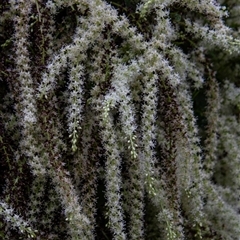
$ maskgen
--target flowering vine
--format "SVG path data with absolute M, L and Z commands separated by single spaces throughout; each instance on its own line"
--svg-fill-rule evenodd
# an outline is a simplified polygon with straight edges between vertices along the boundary
M 239 20 L 235 15 L 240 10 L 236 0 L 206 0 L 198 1 L 176 0 L 71 0 L 8 0 L 0 3 L 0 207 L 0 236 L 4 239 L 134 239 L 215 239 L 234 240 L 240 236 L 239 193 L 240 186 L 239 137 L 240 86 L 237 80 L 239 76 Z

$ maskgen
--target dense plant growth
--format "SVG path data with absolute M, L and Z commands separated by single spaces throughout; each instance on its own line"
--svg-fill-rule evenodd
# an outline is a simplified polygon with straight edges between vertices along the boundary
M 76 240 L 127 239 L 137 240 L 144 239 L 178 239 L 235 240 L 240 238 L 240 147 L 240 114 L 239 16 L 240 3 L 236 0 L 217 1 L 213 0 L 111 0 L 7 0 L 0 3 L 0 239 L 72 239 Z

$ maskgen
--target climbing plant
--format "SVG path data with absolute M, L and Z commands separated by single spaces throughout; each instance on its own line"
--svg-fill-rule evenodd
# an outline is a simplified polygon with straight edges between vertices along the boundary
M 234 240 L 240 237 L 239 199 L 240 195 L 240 140 L 239 115 L 240 111 L 239 58 L 240 47 L 239 36 L 239 13 L 240 5 L 237 0 L 216 1 L 212 0 L 195 1 L 191 0 L 108 0 L 8 0 L 0 2 L 0 239 L 72 239 L 77 240 L 106 239 L 152 239 L 177 239 Z

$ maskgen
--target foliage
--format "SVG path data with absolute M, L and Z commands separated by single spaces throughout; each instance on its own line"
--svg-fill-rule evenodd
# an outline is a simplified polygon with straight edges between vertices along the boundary
M 239 239 L 240 233 L 239 199 L 240 195 L 240 140 L 239 115 L 240 111 L 239 58 L 239 5 L 237 0 L 216 1 L 212 0 L 195 1 L 191 0 L 107 0 L 9 0 L 0 2 L 0 205 L 0 239 L 114 239 L 118 240 L 127 239 L 181 239 L 232 240 Z

